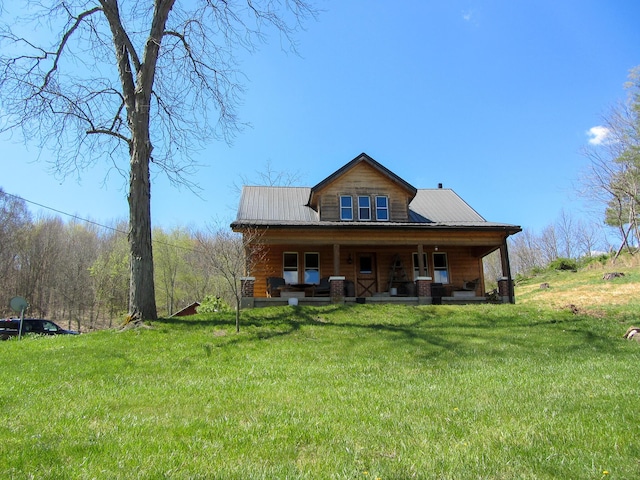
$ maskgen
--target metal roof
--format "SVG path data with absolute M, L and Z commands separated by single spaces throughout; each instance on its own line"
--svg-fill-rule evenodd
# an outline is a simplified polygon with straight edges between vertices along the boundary
M 486 222 L 486 220 L 480 215 L 452 190 L 440 189 L 419 189 L 416 195 L 409 204 L 410 212 L 410 219 L 415 222 L 424 223 L 429 223 L 433 222 L 438 223 L 451 223 Z
M 258 221 L 262 224 L 283 222 L 306 223 L 319 223 L 319 214 L 307 205 L 310 191 L 309 187 L 279 187 L 257 186 L 243 186 L 236 222 L 247 223 Z
M 307 187 L 244 186 L 242 193 L 237 216 L 231 227 L 239 227 L 244 225 L 277 226 L 373 228 L 396 228 L 400 227 L 411 228 L 503 228 L 521 230 L 517 226 L 500 223 L 488 222 L 451 189 L 418 189 L 416 195 L 409 205 L 410 213 L 409 222 L 343 221 L 320 221 L 319 214 L 307 205 L 311 188 Z

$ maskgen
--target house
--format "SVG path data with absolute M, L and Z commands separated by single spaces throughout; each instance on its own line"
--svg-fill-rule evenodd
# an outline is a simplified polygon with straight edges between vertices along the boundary
M 285 303 L 292 297 L 303 303 L 342 302 L 402 302 L 422 304 L 486 301 L 482 258 L 498 249 L 501 253 L 503 277 L 499 281 L 499 294 L 503 302 L 514 302 L 506 238 L 522 230 L 519 226 L 487 221 L 452 190 L 444 188 L 417 189 L 363 152 L 313 187 L 244 186 L 236 219 L 231 225 L 233 231 L 242 233 L 248 245 L 247 252 L 260 252 L 260 262 L 248 262 L 252 267 L 242 286 L 245 306 Z

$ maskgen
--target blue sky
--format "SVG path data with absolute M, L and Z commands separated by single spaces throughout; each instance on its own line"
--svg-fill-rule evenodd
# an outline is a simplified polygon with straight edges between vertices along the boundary
M 537 231 L 555 221 L 562 209 L 580 216 L 585 210 L 572 188 L 587 160 L 579 153 L 589 140 L 589 130 L 601 124 L 602 115 L 625 95 L 623 85 L 631 68 L 640 64 L 640 2 L 635 0 L 433 1 L 324 0 L 317 4 L 324 12 L 299 35 L 299 56 L 283 52 L 276 36 L 252 56 L 243 57 L 242 69 L 248 78 L 240 116 L 252 126 L 237 136 L 231 146 L 214 141 L 193 160 L 203 165 L 193 179 L 202 189 L 200 196 L 172 186 L 158 173 L 152 183 L 152 217 L 156 227 L 195 226 L 217 221 L 228 223 L 234 217 L 238 196 L 233 187 L 243 176 L 252 178 L 270 162 L 273 169 L 298 173 L 303 185 L 314 185 L 364 151 L 417 188 L 435 188 L 439 182 L 456 192 L 488 220 L 516 224 Z M 114 173 L 105 178 L 107 166 L 95 168 L 78 178 L 58 179 L 48 171 L 47 152 L 39 153 L 35 145 L 16 144 L 2 137 L 0 188 L 34 202 L 99 222 L 128 218 L 125 181 Z M 30 204 L 34 214 L 41 209 Z

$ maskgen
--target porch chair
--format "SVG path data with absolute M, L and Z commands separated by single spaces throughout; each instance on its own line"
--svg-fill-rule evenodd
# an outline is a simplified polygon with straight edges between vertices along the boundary
M 268 277 L 267 282 L 266 289 L 267 297 L 280 297 L 281 290 L 277 288 L 285 285 L 285 280 L 281 277 Z
M 313 296 L 329 296 L 331 291 L 330 288 L 330 284 L 329 277 L 324 277 L 320 279 L 319 284 L 313 287 Z

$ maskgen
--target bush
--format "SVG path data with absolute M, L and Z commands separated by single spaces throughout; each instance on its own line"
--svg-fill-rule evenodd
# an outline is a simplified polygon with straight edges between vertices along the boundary
M 549 270 L 577 271 L 578 266 L 576 261 L 572 259 L 566 258 L 558 258 L 554 260 L 549 264 Z
M 602 266 L 606 265 L 610 258 L 610 254 L 602 254 L 595 256 L 587 256 L 580 259 L 580 267 L 587 267 L 592 264 L 598 263 Z
M 198 313 L 209 313 L 230 311 L 231 310 L 228 304 L 221 298 L 218 296 L 207 295 L 203 300 L 198 308 Z

